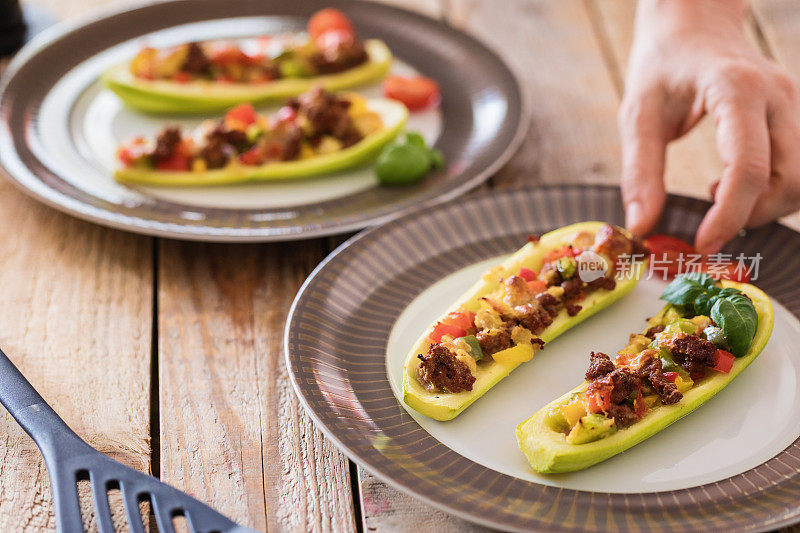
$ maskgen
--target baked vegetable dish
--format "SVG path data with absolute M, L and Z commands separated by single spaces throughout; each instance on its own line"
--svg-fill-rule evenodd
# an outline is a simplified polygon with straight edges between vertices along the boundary
M 422 414 L 437 420 L 451 420 L 522 363 L 530 360 L 539 349 L 562 333 L 630 292 L 639 280 L 643 261 L 631 261 L 635 257 L 644 258 L 644 251 L 639 243 L 622 229 L 599 222 L 585 222 L 555 230 L 529 242 L 502 264 L 490 270 L 436 322 L 423 334 L 409 354 L 404 369 L 403 399 L 407 405 Z M 620 259 L 629 258 L 627 265 L 620 269 Z
M 345 15 L 336 9 L 320 10 L 308 22 L 308 33 L 296 33 L 248 39 L 190 42 L 167 48 L 143 47 L 131 61 L 113 66 L 104 73 L 103 82 L 128 105 L 139 110 L 156 113 L 193 113 L 222 110 L 244 102 L 278 101 L 301 94 L 314 86 L 321 86 L 333 92 L 380 80 L 388 73 L 393 56 L 384 42 L 374 39 L 362 41 Z
M 628 344 L 613 357 L 597 352 L 591 352 L 584 383 L 544 407 L 516 428 L 518 444 L 535 471 L 546 473 L 568 472 L 583 469 L 613 456 L 652 436 L 702 405 L 725 387 L 759 355 L 770 337 L 774 320 L 772 307 L 767 296 L 753 285 L 724 280 L 718 283 L 708 274 L 688 274 L 676 277 L 661 297 L 669 303 L 649 321 L 644 333 L 631 335 Z
M 193 131 L 183 131 L 179 126 L 165 126 L 154 139 L 137 137 L 122 145 L 117 152 L 121 165 L 114 177 L 121 182 L 150 185 L 199 186 L 297 178 L 329 173 L 353 167 L 377 157 L 381 149 L 399 134 L 409 115 L 401 103 L 382 98 L 366 100 L 355 93 L 333 94 L 317 87 L 289 101 L 272 116 L 259 115 L 250 104 L 241 104 L 227 112 L 222 120 L 205 122 Z

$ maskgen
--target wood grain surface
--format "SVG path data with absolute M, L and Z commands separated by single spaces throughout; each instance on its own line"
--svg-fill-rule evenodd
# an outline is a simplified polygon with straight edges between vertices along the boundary
M 346 531 L 356 528 L 348 460 L 320 434 L 301 407 L 288 380 L 282 347 L 283 327 L 289 307 L 303 280 L 323 257 L 321 241 L 267 245 L 207 245 L 162 240 L 159 255 L 158 313 L 159 319 L 158 355 L 161 434 L 160 472 L 163 479 L 189 491 L 241 523 L 260 530 L 281 531 Z
M 6 236 L 0 240 L 0 287 L 3 301 L 0 307 L 0 345 L 43 396 L 81 437 L 93 446 L 132 467 L 147 472 L 150 465 L 150 435 L 149 412 L 152 305 L 152 240 L 99 227 L 77 220 L 35 203 L 4 182 L 0 182 L 0 224 Z M 0 409 L 0 532 L 51 530 L 54 526 L 48 478 L 41 456 L 31 440 L 5 411 Z M 84 512 L 85 523 L 92 524 L 91 512 Z
M 283 326 L 292 299 L 306 275 L 343 237 L 270 245 L 208 245 L 138 237 L 80 222 L 36 204 L 3 182 L 0 186 L 0 226 L 8 230 L 0 241 L 2 305 L 0 309 L 0 344 L 75 431 L 103 451 L 142 471 L 149 471 L 201 498 L 247 526 L 267 531 L 484 531 L 395 490 L 348 461 L 314 426 L 290 388 L 282 351 Z M 619 183 L 620 143 L 616 122 L 633 31 L 635 0 L 503 0 L 502 5 L 488 0 L 384 0 L 425 13 L 471 33 L 507 58 L 521 81 L 531 112 L 529 133 L 521 150 L 482 190 L 571 182 Z M 0 531 L 43 531 L 54 527 L 46 470 L 33 443 L 4 412 L 0 414 Z M 721 171 L 710 120 L 669 147 L 666 189 L 703 198 Z M 755 45 L 800 76 L 800 7 L 791 0 L 754 0 L 749 30 Z M 61 18 L 84 13 L 90 7 L 108 4 L 108 0 L 35 0 Z M 84 522 L 93 530 L 92 516 L 87 506 Z M 787 222 L 799 229 L 800 218 L 794 215 Z

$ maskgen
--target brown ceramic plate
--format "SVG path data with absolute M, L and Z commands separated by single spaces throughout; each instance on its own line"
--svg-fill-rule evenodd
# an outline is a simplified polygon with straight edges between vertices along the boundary
M 570 186 L 471 197 L 413 213 L 354 237 L 329 256 L 307 280 L 295 302 L 286 328 L 285 347 L 291 376 L 299 396 L 320 427 L 354 460 L 394 485 L 449 512 L 488 526 L 513 530 L 570 531 L 628 531 L 767 530 L 800 520 L 800 403 L 800 359 L 795 350 L 800 333 L 800 287 L 796 280 L 800 235 L 776 223 L 751 232 L 730 244 L 730 251 L 749 257 L 761 254 L 757 284 L 770 295 L 776 312 L 774 335 L 758 359 L 726 389 L 689 416 L 628 451 L 583 472 L 553 476 L 535 475 L 517 448 L 514 433 L 516 424 L 582 380 L 589 350 L 615 351 L 627 342 L 629 332 L 641 329 L 644 319 L 662 306 L 657 299 L 667 282 L 645 278 L 627 298 L 573 328 L 508 377 L 452 422 L 436 422 L 407 410 L 396 395 L 403 360 L 420 333 L 489 266 L 524 243 L 526 236 L 585 220 L 623 221 L 618 188 Z M 690 239 L 709 203 L 670 195 L 659 231 Z
M 471 37 L 443 23 L 403 9 L 357 0 L 241 0 L 181 0 L 144 5 L 85 18 L 46 31 L 20 52 L 7 70 L 0 88 L 0 163 L 14 184 L 48 205 L 94 222 L 141 233 L 189 239 L 224 241 L 262 241 L 295 239 L 346 232 L 382 222 L 410 208 L 451 199 L 478 185 L 508 160 L 522 138 L 527 121 L 519 84 L 501 58 Z M 147 116 L 126 109 L 97 80 L 107 66 L 129 59 L 143 43 L 167 45 L 194 39 L 238 37 L 301 30 L 311 13 L 325 6 L 339 7 L 351 17 L 360 36 L 383 39 L 395 54 L 394 73 L 421 73 L 436 78 L 444 95 L 439 109 L 413 115 L 408 128 L 420 131 L 444 152 L 448 167 L 413 187 L 379 187 L 369 169 L 294 182 L 195 189 L 125 187 L 113 182 L 114 152 L 118 142 L 136 133 L 152 134 L 166 122 L 193 125 L 197 118 Z M 363 88 L 365 94 L 379 94 L 379 85 Z

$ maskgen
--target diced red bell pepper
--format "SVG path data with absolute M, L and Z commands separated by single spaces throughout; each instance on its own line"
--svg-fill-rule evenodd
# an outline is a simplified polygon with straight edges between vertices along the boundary
M 679 375 L 677 372 L 665 372 L 664 375 L 665 378 L 672 383 L 675 383 L 676 380 Z
M 443 336 L 448 335 L 454 338 L 462 337 L 466 335 L 466 330 L 454 325 L 442 322 L 438 322 L 429 336 L 429 340 L 434 343 L 440 342 Z
M 185 171 L 189 170 L 190 164 L 190 157 L 177 151 L 170 158 L 160 161 L 156 165 L 157 170 L 171 171 Z
M 136 159 L 133 154 L 131 149 L 127 147 L 120 147 L 117 152 L 117 157 L 125 166 L 129 166 L 133 165 Z
M 647 407 L 644 401 L 642 393 L 640 387 L 636 398 L 634 402 L 635 411 L 638 418 L 642 418 L 645 414 L 647 410 Z
M 549 251 L 544 255 L 543 259 L 543 263 L 549 263 L 563 257 L 574 257 L 581 254 L 584 251 L 578 247 L 574 247 L 570 245 L 566 245 L 558 249 Z
M 547 286 L 546 282 L 539 280 L 534 280 L 532 281 L 528 281 L 528 286 L 534 294 L 538 294 L 547 290 Z
M 450 312 L 441 322 L 458 327 L 466 331 L 475 326 L 474 325 L 475 313 L 468 311 L 462 311 L 458 312 Z
M 181 83 L 186 83 L 190 81 L 191 81 L 191 75 L 188 73 L 183 71 L 179 71 L 172 76 L 173 81 L 175 81 Z
M 263 155 L 258 147 L 253 147 L 240 155 L 239 158 L 240 162 L 246 165 L 260 165 L 263 161 Z
M 126 166 L 132 166 L 147 152 L 147 144 L 143 137 L 136 137 L 125 143 L 118 149 L 117 154 L 118 159 Z
M 715 351 L 716 359 L 716 363 L 714 367 L 712 367 L 713 370 L 724 373 L 728 373 L 731 371 L 735 358 L 732 354 L 723 350 L 719 349 Z
M 521 267 L 519 272 L 519 276 L 529 282 L 536 280 L 536 272 L 529 268 L 525 267 Z
M 225 118 L 226 122 L 231 121 L 236 121 L 248 125 L 252 124 L 256 122 L 256 113 L 254 108 L 250 103 L 245 103 L 236 106 L 227 112 Z
M 611 389 L 603 389 L 601 390 L 595 390 L 588 396 L 589 402 L 588 410 L 592 413 L 598 413 L 607 412 L 610 408 L 611 404 L 610 399 L 611 393 Z

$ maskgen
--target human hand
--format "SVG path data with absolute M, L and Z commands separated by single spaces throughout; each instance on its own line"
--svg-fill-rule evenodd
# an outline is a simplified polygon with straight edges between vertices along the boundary
M 753 49 L 743 31 L 745 4 L 740 0 L 640 0 L 635 34 L 619 121 L 623 150 L 622 190 L 626 213 L 626 224 L 633 233 L 641 235 L 651 230 L 660 217 L 666 196 L 663 179 L 666 144 L 690 131 L 706 113 L 712 116 L 716 126 L 717 147 L 724 169 L 720 180 L 711 186 L 714 203 L 705 216 L 697 232 L 695 246 L 701 253 L 715 253 L 743 228 L 763 224 L 800 208 L 800 90 L 795 82 L 776 64 Z

